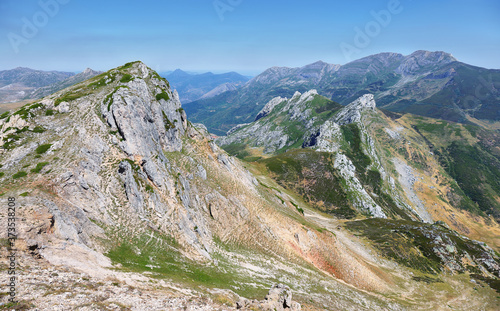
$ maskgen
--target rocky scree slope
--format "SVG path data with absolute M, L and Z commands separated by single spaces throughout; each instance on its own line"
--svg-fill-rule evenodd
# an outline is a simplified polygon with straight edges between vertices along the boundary
M 389 276 L 379 268 L 380 262 L 373 258 L 360 256 L 328 230 L 321 230 L 296 209 L 298 201 L 274 184 L 270 186 L 261 183 L 236 160 L 230 157 L 213 142 L 203 126 L 189 123 L 176 93 L 171 91 L 169 84 L 141 62 L 133 62 L 104 73 L 7 114 L 0 119 L 1 164 L 0 187 L 3 197 L 17 197 L 19 204 L 19 238 L 15 246 L 30 256 L 40 257 L 54 265 L 70 266 L 97 278 L 110 276 L 110 267 L 162 278 L 193 288 L 219 287 L 249 298 L 262 297 L 272 283 L 282 282 L 292 287 L 300 301 L 339 309 L 399 309 L 400 300 L 391 301 L 376 294 L 382 292 L 401 292 Z M 0 232 L 6 238 L 6 224 Z

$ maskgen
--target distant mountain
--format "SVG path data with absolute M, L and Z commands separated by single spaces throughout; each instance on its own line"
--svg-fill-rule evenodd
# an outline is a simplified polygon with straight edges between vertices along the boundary
M 235 72 L 231 72 L 220 74 L 214 74 L 210 72 L 201 74 L 192 74 L 178 69 L 164 76 L 178 92 L 182 102 L 185 103 L 203 98 L 207 98 L 218 95 L 222 92 L 234 90 L 241 86 L 249 80 L 248 77 L 243 76 Z
M 49 71 L 44 71 L 21 67 L 9 70 L 0 71 L 0 103 L 14 102 L 23 99 L 29 93 L 35 89 L 59 82 L 76 74 L 71 72 Z
M 467 122 L 468 116 L 490 120 L 500 120 L 500 88 L 500 70 L 480 68 L 459 62 L 450 53 L 440 52 L 417 51 L 407 56 L 395 53 L 382 53 L 363 58 L 341 66 L 318 62 L 298 68 L 274 67 L 268 69 L 248 82 L 239 90 L 225 92 L 212 98 L 198 100 L 185 105 L 186 110 L 191 119 L 197 122 L 203 122 L 212 133 L 223 134 L 237 124 L 250 122 L 269 100 L 277 96 L 292 97 L 295 92 L 305 92 L 311 89 L 317 89 L 318 93 L 328 98 L 345 105 L 366 93 L 373 93 L 381 108 L 399 112 L 406 112 L 458 122 Z
M 241 84 L 233 83 L 225 83 L 216 87 L 210 91 L 204 94 L 200 99 L 205 99 L 209 98 L 214 97 L 225 92 L 238 90 L 237 89 L 241 86 Z
M 22 84 L 28 87 L 41 87 L 61 81 L 76 74 L 71 72 L 49 71 L 44 71 L 21 67 L 16 68 L 11 70 L 0 71 L 0 86 L 3 87 L 7 85 L 17 83 Z
M 95 71 L 87 67 L 84 71 L 59 82 L 39 88 L 35 90 L 26 96 L 26 99 L 37 99 L 42 98 L 63 89 L 76 84 L 82 82 L 95 76 L 102 73 L 101 71 Z

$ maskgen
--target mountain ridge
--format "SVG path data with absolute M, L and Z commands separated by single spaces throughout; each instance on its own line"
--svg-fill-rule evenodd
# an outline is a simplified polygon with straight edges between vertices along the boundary
M 64 80 L 45 86 L 36 89 L 27 95 L 24 99 L 39 99 L 68 87 L 77 84 L 93 77 L 104 72 L 101 71 L 95 71 L 87 67 L 85 70 L 70 77 Z
M 313 88 L 326 97 L 342 104 L 347 104 L 365 93 L 373 93 L 380 107 L 397 112 L 406 112 L 458 122 L 468 123 L 468 116 L 495 121 L 500 119 L 500 115 L 496 109 L 500 91 L 493 86 L 500 83 L 500 70 L 479 68 L 459 62 L 451 54 L 444 52 L 417 51 L 406 56 L 396 53 L 382 53 L 362 58 L 343 65 L 335 65 L 318 62 L 298 68 L 274 67 L 268 69 L 245 84 L 240 90 L 223 93 L 214 98 L 195 101 L 185 105 L 185 109 L 195 121 L 205 123 L 211 132 L 220 135 L 239 123 L 248 123 L 269 100 L 276 96 L 291 97 L 295 91 L 304 92 Z M 476 96 L 477 90 L 482 91 L 484 95 Z
M 234 71 L 220 74 L 215 74 L 211 72 L 208 72 L 200 74 L 191 74 L 177 68 L 175 71 L 165 76 L 170 82 L 174 88 L 176 88 L 182 101 L 185 103 L 202 98 L 208 98 L 220 94 L 221 90 L 224 90 L 224 85 L 228 84 L 232 85 L 227 89 L 235 90 L 249 80 L 245 77 L 235 72 Z
M 51 71 L 45 71 L 22 67 L 17 67 L 17 68 L 9 70 L 0 71 L 0 103 L 6 103 L 19 101 L 36 88 L 43 87 L 67 79 L 75 74 L 71 72 Z

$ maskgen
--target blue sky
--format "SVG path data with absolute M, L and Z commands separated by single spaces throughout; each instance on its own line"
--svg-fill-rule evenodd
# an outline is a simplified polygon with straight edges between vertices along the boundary
M 256 74 L 272 66 L 301 66 L 319 60 L 331 63 L 344 64 L 351 60 L 382 52 L 398 52 L 406 55 L 420 49 L 435 51 L 440 50 L 452 53 L 460 61 L 487 68 L 500 69 L 500 1 L 494 0 L 463 1 L 459 0 L 428 1 L 422 0 L 297 1 L 289 0 L 144 0 L 140 1 L 50 0 L 0 0 L 0 71 L 20 66 L 46 70 L 80 71 L 88 67 L 100 70 L 106 70 L 133 60 L 141 60 L 156 71 L 166 71 L 178 68 L 191 71 L 235 71 L 245 74 Z

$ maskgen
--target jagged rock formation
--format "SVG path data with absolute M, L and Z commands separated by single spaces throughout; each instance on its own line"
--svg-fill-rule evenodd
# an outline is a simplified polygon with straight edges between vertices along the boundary
M 416 192 L 423 186 L 416 184 L 425 177 L 415 177 L 417 169 L 408 162 L 433 156 L 433 152 L 428 149 L 429 141 L 420 137 L 421 132 L 415 132 L 416 125 L 409 125 L 410 129 L 403 132 L 401 126 L 391 125 L 395 122 L 390 120 L 377 108 L 373 94 L 365 94 L 342 108 L 317 103 L 321 99 L 326 100 L 314 90 L 303 94 L 297 93 L 290 100 L 278 97 L 270 101 L 258 115 L 254 123 L 238 125 L 225 137 L 219 138 L 216 142 L 232 153 L 246 155 L 247 159 L 255 158 L 261 146 L 264 153 L 276 155 L 277 164 L 269 164 L 273 168 L 284 161 L 278 154 L 300 147 L 334 154 L 332 164 L 341 179 L 339 187 L 345 190 L 340 195 L 349 198 L 349 204 L 360 211 L 368 211 L 372 215 L 383 218 L 396 215 L 431 223 L 441 217 L 431 212 L 431 206 L 423 195 Z M 429 166 L 430 161 L 439 168 L 441 159 L 418 160 L 425 166 Z M 434 190 L 433 197 L 437 199 L 442 196 L 437 184 L 429 189 Z M 292 158 L 285 161 L 302 161 L 291 153 L 284 153 Z M 395 154 L 410 154 L 411 158 L 403 159 Z M 398 141 L 395 153 L 387 151 L 393 148 L 394 141 Z M 419 144 L 418 151 L 405 151 Z M 382 183 L 373 182 L 371 175 Z M 443 174 L 427 171 L 426 174 Z M 450 176 L 433 179 L 448 179 Z M 318 204 L 325 203 L 322 198 Z M 485 152 L 484 157 L 491 158 Z M 489 168 L 496 171 L 494 165 Z M 453 192 L 452 188 L 444 191 Z M 495 164 L 496 159 L 490 158 Z M 456 133 L 462 131 L 457 128 Z M 384 142 L 380 141 L 387 136 Z M 484 208 L 491 205 L 487 203 Z
M 103 253 L 118 261 L 125 256 L 140 256 L 145 251 L 156 252 L 145 259 L 126 259 L 118 263 L 153 270 L 168 264 L 156 258 L 164 256 L 163 248 L 178 257 L 171 265 L 181 265 L 178 273 L 186 273 L 205 263 L 214 269 L 223 264 L 223 269 L 243 269 L 228 263 L 226 252 L 220 244 L 238 243 L 258 254 L 271 251 L 276 254 L 311 264 L 328 272 L 338 253 L 332 249 L 334 235 L 315 233 L 289 216 L 290 211 L 267 194 L 267 190 L 245 169 L 216 146 L 203 128 L 189 123 L 179 101 L 177 93 L 170 90 L 169 83 L 139 61 L 114 69 L 22 108 L 16 112 L 6 114 L 0 121 L 3 172 L 0 177 L 2 192 L 7 196 L 17 196 L 23 192 L 23 209 L 18 213 L 27 221 L 20 228 L 19 241 L 29 250 L 53 263 L 74 266 L 86 272 L 98 270 L 103 275 L 109 274 L 103 269 L 113 264 Z M 366 274 L 363 280 L 342 270 L 334 274 L 361 287 L 374 288 L 383 281 L 355 258 L 345 262 Z M 242 285 L 243 280 L 230 280 L 223 286 Z M 268 260 L 256 255 L 260 265 Z M 301 238 L 299 246 L 294 235 Z M 119 245 L 129 248 L 122 251 Z M 149 244 L 155 247 L 148 251 Z
M 340 151 L 341 144 L 345 144 L 341 127 L 350 124 L 357 124 L 360 129 L 361 140 L 364 146 L 363 150 L 371 159 L 373 168 L 379 170 L 385 180 L 385 172 L 374 149 L 372 139 L 365 129 L 362 120 L 362 115 L 369 113 L 375 113 L 375 102 L 372 94 L 366 94 L 342 109 L 318 94 L 315 89 L 302 94 L 297 91 L 290 100 L 278 97 L 270 101 L 257 116 L 255 122 L 232 129 L 227 136 L 218 139 L 217 143 L 223 146 L 240 143 L 244 143 L 254 147 L 262 146 L 265 153 L 287 150 L 293 146 L 311 147 L 324 152 L 339 153 L 334 162 L 334 167 L 339 173 L 346 184 L 345 189 L 351 198 L 351 202 L 357 209 L 368 212 L 375 217 L 387 217 L 380 207 L 367 192 L 356 175 L 356 169 L 351 160 Z
M 311 90 L 303 94 L 296 92 L 291 99 L 278 97 L 271 100 L 257 115 L 254 122 L 247 125 L 240 125 L 230 130 L 228 136 L 218 139 L 219 145 L 229 145 L 236 142 L 245 142 L 255 146 L 263 146 L 266 153 L 271 153 L 281 150 L 285 150 L 298 143 L 304 140 L 308 133 L 324 121 L 329 115 L 318 113 L 319 110 L 336 109 L 340 108 L 341 106 L 319 95 L 316 90 Z M 310 104 L 315 100 L 317 107 Z

